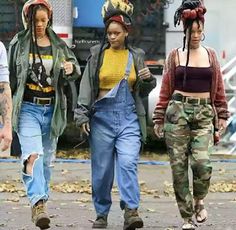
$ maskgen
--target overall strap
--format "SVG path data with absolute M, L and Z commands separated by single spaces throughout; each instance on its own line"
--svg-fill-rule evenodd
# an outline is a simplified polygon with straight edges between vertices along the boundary
M 129 50 L 128 58 L 128 62 L 127 63 L 125 72 L 124 77 L 125 80 L 128 80 L 130 74 L 131 68 L 133 61 L 133 57 L 131 52 Z

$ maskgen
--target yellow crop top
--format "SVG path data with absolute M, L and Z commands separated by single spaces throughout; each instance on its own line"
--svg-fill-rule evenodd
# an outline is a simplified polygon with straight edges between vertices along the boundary
M 100 69 L 99 78 L 99 89 L 105 90 L 109 90 L 113 88 L 124 76 L 128 60 L 128 50 L 116 50 L 109 48 L 111 49 L 106 49 L 104 54 L 103 63 Z M 136 80 L 136 73 L 134 68 L 134 64 L 132 62 L 132 64 L 128 81 L 130 88 L 132 89 Z

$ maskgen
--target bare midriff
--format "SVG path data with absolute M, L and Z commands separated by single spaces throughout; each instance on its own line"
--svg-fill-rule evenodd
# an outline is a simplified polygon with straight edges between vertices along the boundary
M 110 90 L 108 89 L 100 89 L 99 92 L 97 99 L 98 100 L 104 97 Z M 132 92 L 132 90 L 129 91 Z
M 98 95 L 97 99 L 100 99 L 104 97 L 110 90 L 100 90 Z
M 195 93 L 191 92 L 187 92 L 176 90 L 175 89 L 174 94 L 178 93 L 183 95 L 184 96 L 194 97 L 199 98 L 210 98 L 210 92 L 203 92 L 199 93 L 193 92 Z

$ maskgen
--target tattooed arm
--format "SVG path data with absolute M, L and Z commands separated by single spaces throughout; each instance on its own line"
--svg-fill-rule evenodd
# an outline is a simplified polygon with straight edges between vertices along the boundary
M 8 147 L 9 149 L 12 139 L 12 127 L 11 123 L 12 105 L 11 92 L 10 88 L 9 83 L 5 82 L 0 82 L 0 115 L 1 113 L 3 127 L 0 130 L 0 143 L 2 143 L 2 149 L 0 150 L 5 151 Z

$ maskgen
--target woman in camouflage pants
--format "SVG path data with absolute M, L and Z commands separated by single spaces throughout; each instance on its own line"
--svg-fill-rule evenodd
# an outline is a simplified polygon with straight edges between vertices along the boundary
M 163 131 L 169 155 L 173 178 L 173 185 L 177 202 L 181 216 L 184 219 L 183 230 L 194 230 L 196 226 L 191 216 L 195 215 L 196 221 L 202 223 L 207 219 L 207 212 L 204 206 L 204 199 L 208 192 L 212 170 L 211 163 L 209 157 L 210 149 L 213 145 L 213 139 L 214 127 L 221 131 L 225 129 L 228 116 L 227 105 L 222 77 L 219 64 L 215 53 L 213 49 L 201 45 L 201 41 L 203 36 L 204 22 L 204 16 L 206 9 L 199 0 L 183 0 L 182 5 L 176 10 L 175 17 L 175 25 L 183 21 L 184 35 L 183 47 L 172 50 L 167 58 L 163 73 L 163 77 L 159 100 L 154 111 L 153 117 L 155 134 L 159 137 L 163 136 Z M 189 184 L 188 169 L 189 161 L 193 174 L 193 197 L 190 191 Z

